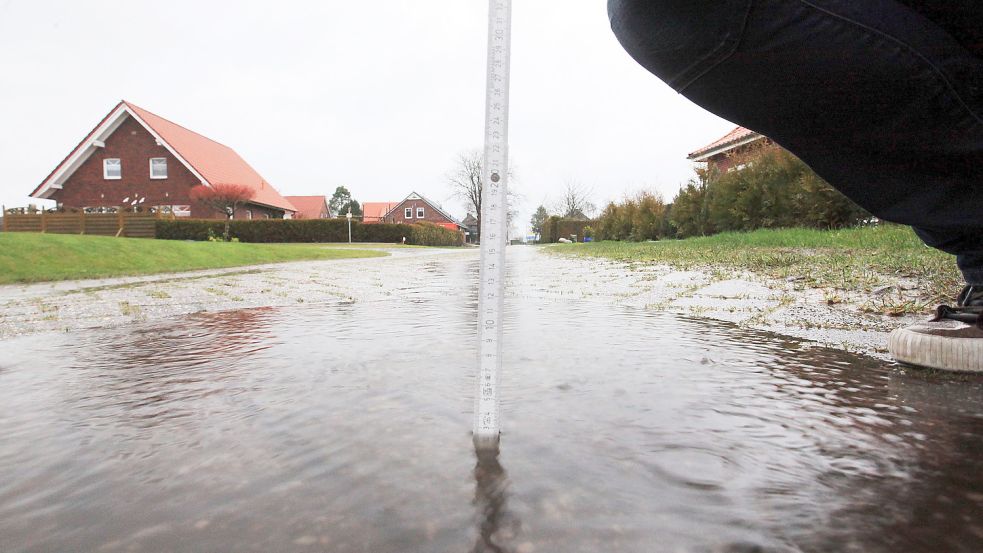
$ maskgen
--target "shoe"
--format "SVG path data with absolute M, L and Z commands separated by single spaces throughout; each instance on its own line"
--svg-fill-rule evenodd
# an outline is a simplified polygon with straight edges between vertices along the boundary
M 983 298 L 983 287 L 968 286 L 958 295 L 956 307 L 942 305 L 937 310 L 935 318 L 928 322 L 896 330 L 889 337 L 888 350 L 895 359 L 902 363 L 948 371 L 983 373 Z
M 972 307 L 983 306 L 983 286 L 966 286 L 957 298 L 957 305 L 960 307 Z

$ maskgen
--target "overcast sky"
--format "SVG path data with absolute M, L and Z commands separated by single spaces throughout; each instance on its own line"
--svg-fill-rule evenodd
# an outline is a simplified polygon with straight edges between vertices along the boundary
M 94 0 L 80 1 L 0 0 L 0 167 L 0 201 L 8 206 L 26 206 L 29 193 L 122 98 L 234 148 L 284 195 L 329 194 L 345 184 L 359 201 L 396 201 L 415 191 L 440 202 L 457 217 L 465 214 L 460 202 L 451 198 L 446 177 L 460 152 L 482 147 L 487 14 L 486 0 L 264 1 L 208 2 L 204 0 L 159 2 Z M 624 52 L 609 29 L 604 0 L 514 0 L 511 151 L 517 179 L 513 186 L 524 196 L 523 222 L 537 205 L 555 201 L 568 180 L 594 189 L 597 205 L 643 188 L 660 192 L 669 199 L 693 172 L 685 154 L 727 133 L 732 125 L 694 106 L 634 63 Z

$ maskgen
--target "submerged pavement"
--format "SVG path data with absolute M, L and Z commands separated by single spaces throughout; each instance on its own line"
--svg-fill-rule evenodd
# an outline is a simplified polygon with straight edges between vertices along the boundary
M 890 364 L 747 327 L 796 307 L 800 300 L 757 280 L 557 257 L 536 248 L 512 247 L 501 384 L 503 434 L 500 455 L 475 454 L 471 430 L 476 383 L 477 251 L 407 250 L 390 258 L 291 264 L 245 271 L 128 281 L 6 289 L 4 313 L 30 330 L 119 324 L 123 326 L 4 339 L 0 376 L 0 551 L 75 551 L 196 553 L 202 551 L 376 553 L 431 551 L 538 553 L 764 552 L 839 551 L 883 553 L 980 552 L 983 548 L 983 375 L 952 376 L 897 369 Z M 695 313 L 746 318 L 740 325 L 695 317 Z
M 260 307 L 284 307 L 323 303 L 379 301 L 419 288 L 422 283 L 449 273 L 477 268 L 478 249 L 393 249 L 386 258 L 315 261 L 139 277 L 0 286 L 0 339 L 43 332 L 71 332 L 84 329 L 119 326 L 201 312 L 217 312 Z M 510 264 L 523 264 L 529 269 L 510 275 L 508 297 L 513 299 L 573 299 L 678 313 L 732 322 L 748 328 L 767 330 L 829 346 L 884 358 L 887 335 L 894 329 L 920 317 L 891 318 L 861 309 L 862 297 L 832 302 L 822 290 L 804 289 L 797 283 L 764 279 L 750 273 L 721 275 L 711 271 L 678 271 L 662 265 L 627 265 L 620 262 L 566 257 L 547 253 L 540 248 L 519 246 L 509 248 Z

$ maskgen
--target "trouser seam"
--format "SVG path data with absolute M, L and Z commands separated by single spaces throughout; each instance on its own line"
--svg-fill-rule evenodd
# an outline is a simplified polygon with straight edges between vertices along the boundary
M 983 117 L 975 111 L 956 89 L 952 82 L 941 68 L 911 45 L 895 36 L 840 14 L 816 5 L 807 0 L 797 0 L 802 4 L 831 17 L 841 20 L 875 34 L 900 46 L 926 63 L 943 83 L 952 95 L 978 123 L 983 124 Z
M 702 63 L 716 55 L 719 50 L 727 46 L 729 42 L 733 43 L 730 47 L 730 51 L 720 58 L 701 70 L 697 72 L 684 83 L 675 87 L 676 91 L 681 94 L 688 88 L 712 70 L 728 60 L 736 53 L 745 34 L 747 24 L 753 4 L 753 0 L 748 0 L 746 8 L 739 28 L 735 33 L 736 37 L 728 37 L 720 43 L 717 47 L 695 62 L 680 75 L 680 78 L 688 73 L 694 68 L 699 67 Z

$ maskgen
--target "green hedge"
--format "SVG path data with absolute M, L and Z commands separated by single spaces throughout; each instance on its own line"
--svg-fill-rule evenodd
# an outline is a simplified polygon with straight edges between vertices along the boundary
M 263 219 L 259 220 L 234 220 L 230 222 L 230 236 L 242 242 L 255 243 L 335 243 L 348 241 L 348 222 L 343 219 Z M 463 242 L 463 234 L 428 223 L 404 225 L 398 224 L 364 224 L 352 221 L 352 241 L 364 243 L 401 243 L 404 236 L 407 244 L 430 246 L 460 246 Z M 174 219 L 156 221 L 156 239 L 208 241 L 210 231 L 213 236 L 222 236 L 225 222 L 221 220 Z

